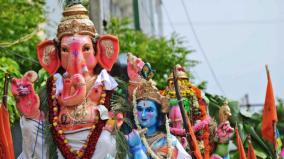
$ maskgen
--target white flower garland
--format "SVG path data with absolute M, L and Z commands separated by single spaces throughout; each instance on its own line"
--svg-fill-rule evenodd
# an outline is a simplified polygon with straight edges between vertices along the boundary
M 166 128 L 167 140 L 167 144 L 168 150 L 167 159 L 171 159 L 172 153 L 172 148 L 171 150 L 172 143 L 170 131 L 169 122 L 167 115 L 166 117 Z M 138 120 L 138 114 L 136 100 L 136 95 L 137 87 L 133 92 L 133 111 L 135 123 L 138 129 L 138 131 L 142 130 L 142 129 Z M 144 133 L 142 133 L 141 135 L 140 133 L 141 139 L 143 143 L 146 148 L 147 151 L 153 159 L 161 159 L 151 148 L 148 143 Z

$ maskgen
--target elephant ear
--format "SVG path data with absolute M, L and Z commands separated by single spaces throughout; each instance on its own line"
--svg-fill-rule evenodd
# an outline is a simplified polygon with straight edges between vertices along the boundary
M 110 71 L 113 65 L 116 61 L 118 57 L 119 51 L 119 41 L 117 37 L 116 36 L 108 35 L 100 35 L 96 42 L 96 49 L 97 47 L 96 58 L 97 58 L 100 65 L 108 71 Z
M 51 75 L 55 74 L 58 69 L 60 66 L 60 60 L 57 53 L 56 52 L 55 42 L 52 40 L 46 40 L 37 45 L 37 53 L 39 62 L 44 69 Z

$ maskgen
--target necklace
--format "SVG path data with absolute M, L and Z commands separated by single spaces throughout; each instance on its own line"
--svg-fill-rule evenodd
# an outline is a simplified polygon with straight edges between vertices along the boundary
M 168 152 L 167 155 L 167 159 L 171 159 L 172 153 L 172 144 L 170 130 L 169 125 L 169 121 L 167 115 L 166 117 L 166 135 Z M 146 138 L 144 133 L 140 134 L 142 142 L 146 148 L 147 151 L 153 159 L 161 159 L 161 156 L 160 156 L 153 151 Z M 137 88 L 136 88 L 133 93 L 133 111 L 135 123 L 138 129 L 138 131 L 142 129 L 140 124 L 138 120 L 138 114 L 136 100 L 136 94 Z
M 61 152 L 64 157 L 64 158 L 73 159 L 84 158 L 89 159 L 92 157 L 95 150 L 98 139 L 101 133 L 106 121 L 100 120 L 95 124 L 97 125 L 93 125 L 90 131 L 92 132 L 89 135 L 86 140 L 87 141 L 80 150 L 74 150 L 69 144 L 68 140 L 65 136 L 61 126 L 62 125 L 58 124 L 59 120 L 59 116 L 60 106 L 55 97 L 55 92 L 56 88 L 54 75 L 48 79 L 47 84 L 48 99 L 49 111 L 49 121 L 51 124 L 52 122 L 50 130 L 51 129 L 54 140 L 57 144 L 57 146 Z

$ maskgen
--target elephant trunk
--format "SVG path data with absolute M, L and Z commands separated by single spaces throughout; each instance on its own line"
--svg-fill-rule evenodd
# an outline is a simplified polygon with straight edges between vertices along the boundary
M 76 74 L 80 74 L 84 76 L 85 76 L 86 73 L 88 73 L 88 69 L 86 63 L 86 62 L 82 54 L 83 53 L 81 53 L 77 51 L 73 51 L 72 54 L 72 56 L 69 56 L 67 70 L 68 73 L 72 76 Z
M 74 93 L 70 94 L 69 89 L 65 89 L 63 90 L 68 92 L 63 92 L 63 93 L 60 100 L 61 100 L 61 103 L 65 106 L 73 106 L 78 105 L 84 102 L 86 94 L 87 89 L 86 87 L 86 83 L 84 77 L 80 74 L 75 74 L 75 75 L 71 77 L 71 87 L 75 89 Z

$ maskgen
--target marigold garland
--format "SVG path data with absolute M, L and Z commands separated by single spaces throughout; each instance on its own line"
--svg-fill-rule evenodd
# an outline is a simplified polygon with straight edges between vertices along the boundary
M 58 123 L 58 117 L 60 110 L 60 105 L 58 104 L 54 95 L 55 93 L 55 85 L 54 78 L 53 76 L 48 79 L 47 84 L 48 97 L 49 113 L 49 122 L 52 123 L 50 128 L 52 132 L 53 136 L 53 138 L 57 144 L 58 147 L 64 157 L 70 159 L 75 159 L 80 158 L 85 159 L 89 159 L 92 157 L 96 147 L 97 142 L 99 138 L 104 126 L 105 126 L 106 121 L 100 120 L 96 124 L 92 129 L 91 132 L 88 137 L 87 142 L 80 150 L 73 150 L 71 146 L 68 144 L 68 140 L 65 138 L 64 133 L 61 127 Z M 108 109 L 109 109 L 111 92 L 110 95 L 109 93 L 105 98 L 105 106 L 106 104 Z

